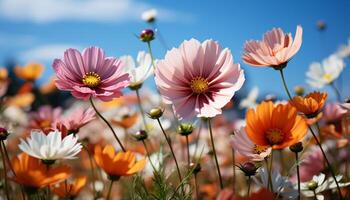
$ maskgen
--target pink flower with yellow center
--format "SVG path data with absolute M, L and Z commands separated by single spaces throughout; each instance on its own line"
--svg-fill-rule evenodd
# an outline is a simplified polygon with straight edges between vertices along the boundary
M 225 106 L 231 99 L 237 90 L 241 88 L 245 80 L 243 71 L 238 64 L 233 63 L 232 55 L 229 49 L 222 49 L 217 42 L 211 40 L 207 40 L 202 43 L 194 39 L 182 43 L 179 48 L 174 48 L 166 53 L 165 59 L 158 62 L 155 73 L 155 80 L 161 94 L 165 103 L 172 104 L 177 115 L 185 119 L 189 119 L 193 117 L 213 117 L 221 113 L 221 108 Z
M 122 95 L 121 90 L 129 84 L 129 75 L 122 70 L 122 65 L 119 59 L 111 57 L 105 57 L 104 51 L 100 48 L 96 47 L 85 48 L 82 54 L 76 49 L 69 49 L 65 51 L 63 59 L 55 59 L 53 63 L 53 67 L 56 73 L 57 78 L 55 83 L 58 89 L 68 91 L 70 91 L 73 96 L 79 99 L 87 100 L 91 97 L 96 97 L 103 101 L 109 101 Z

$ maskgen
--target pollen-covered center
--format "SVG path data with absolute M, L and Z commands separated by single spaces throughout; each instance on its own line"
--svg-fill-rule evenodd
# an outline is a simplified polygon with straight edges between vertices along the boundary
M 331 74 L 327 73 L 326 72 L 323 76 L 323 79 L 327 81 L 327 82 L 331 82 L 333 80 L 333 76 Z
M 277 129 L 269 129 L 266 133 L 266 138 L 271 145 L 278 144 L 282 142 L 284 138 L 284 134 L 281 130 Z
M 266 151 L 267 149 L 267 147 L 258 145 L 254 145 L 253 153 L 254 152 L 256 154 L 260 154 Z
M 196 77 L 192 79 L 190 83 L 190 86 L 193 92 L 198 94 L 203 93 L 208 89 L 209 85 L 208 81 L 206 81 L 208 80 L 202 77 Z
M 82 80 L 83 84 L 91 88 L 93 88 L 99 85 L 101 81 L 101 79 L 99 75 L 97 73 L 93 72 L 88 72 L 90 73 L 86 73 L 83 77 Z

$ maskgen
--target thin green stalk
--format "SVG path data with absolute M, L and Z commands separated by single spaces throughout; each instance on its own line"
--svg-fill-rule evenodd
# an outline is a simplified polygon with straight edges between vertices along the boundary
M 219 165 L 216 152 L 215 146 L 213 138 L 211 123 L 211 119 L 208 119 L 208 124 L 210 136 L 212 147 L 214 155 L 215 161 L 216 166 L 218 175 L 219 176 L 220 188 L 223 189 L 224 187 L 221 174 Z
M 197 178 L 197 174 L 195 174 L 194 177 L 195 189 L 196 195 L 196 199 L 199 200 L 199 196 L 198 185 Z
M 278 70 L 280 71 L 280 74 L 283 82 L 284 88 L 290 100 L 292 100 L 292 97 L 288 89 L 285 79 L 283 71 L 283 69 Z
M 149 153 L 148 149 L 144 140 L 142 140 L 142 142 L 144 146 L 147 156 L 154 171 L 156 171 L 156 168 L 154 166 L 150 157 L 150 153 Z
M 301 198 L 300 183 L 300 176 L 299 167 L 299 163 L 298 152 L 295 152 L 296 164 L 297 173 L 297 177 L 298 183 L 297 182 L 298 186 L 298 200 L 302 199 Z
M 313 190 L 314 198 L 316 200 L 317 200 L 317 195 L 315 191 L 316 190 Z
M 340 103 L 341 101 L 341 95 L 339 91 L 336 87 L 334 83 L 335 82 L 332 82 L 329 84 L 335 93 L 337 97 L 337 99 Z
M 156 64 L 155 66 L 154 58 L 152 50 L 150 41 L 148 41 L 147 44 L 150 56 L 151 56 L 152 64 L 154 71 L 156 68 Z
M 106 195 L 106 200 L 109 200 L 110 198 L 110 196 L 112 188 L 114 182 L 115 181 L 111 180 L 109 186 L 107 196 Z
M 181 182 L 182 182 L 182 178 L 180 170 L 175 154 L 169 139 L 159 119 L 157 119 L 159 125 L 166 140 L 166 142 L 167 142 L 172 154 L 174 160 L 176 165 L 178 176 L 178 177 L 180 181 Z
M 191 162 L 190 158 L 189 143 L 188 135 L 184 136 L 186 137 L 186 142 L 187 150 L 187 154 L 188 168 L 190 167 L 190 162 Z
M 6 160 L 3 149 L 3 142 L 0 143 L 0 148 L 1 154 L 4 170 L 4 181 L 5 193 L 7 200 L 10 200 L 9 196 L 8 185 L 7 170 L 6 164 Z
M 336 178 L 336 176 L 332 167 L 328 159 L 322 146 L 313 130 L 309 125 L 308 127 L 314 138 L 321 151 L 329 169 L 334 180 L 336 184 L 338 192 L 340 199 L 343 199 L 341 192 L 341 190 L 338 182 Z M 319 127 L 317 122 L 316 121 L 316 125 L 319 131 Z
M 271 192 L 273 192 L 273 184 L 272 179 L 273 165 L 273 149 L 271 152 L 270 163 L 269 170 L 269 174 L 268 172 L 269 176 L 270 188 Z
M 112 131 L 113 135 L 119 144 L 121 148 L 125 153 L 126 151 L 124 147 L 118 137 L 110 123 L 107 121 L 97 109 L 94 104 L 92 98 L 91 98 L 89 99 L 91 104 L 93 108 L 97 114 L 107 125 L 110 129 Z
M 139 93 L 139 89 L 136 89 L 135 91 L 137 96 L 138 104 L 139 108 L 142 118 L 145 130 L 147 131 L 148 130 L 147 125 L 147 124 L 144 111 L 141 101 L 141 98 Z

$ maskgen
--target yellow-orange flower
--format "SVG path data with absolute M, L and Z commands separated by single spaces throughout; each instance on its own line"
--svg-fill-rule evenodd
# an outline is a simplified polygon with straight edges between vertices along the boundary
M 136 162 L 136 159 L 135 154 L 129 151 L 116 153 L 112 145 L 107 145 L 102 149 L 101 145 L 96 145 L 95 147 L 95 151 L 94 158 L 98 166 L 102 168 L 108 175 L 111 180 L 116 180 L 118 179 L 122 176 L 130 176 L 140 171 L 144 168 L 145 164 L 145 159 L 139 160 L 141 161 Z
M 8 72 L 6 68 L 0 67 L 0 81 L 7 80 L 8 76 Z
M 125 129 L 127 129 L 131 127 L 137 122 L 138 118 L 138 113 L 135 112 L 135 113 L 131 115 L 127 115 L 122 117 L 121 120 L 113 119 L 112 118 L 112 123 Z
M 87 181 L 87 177 L 85 176 L 81 176 L 77 178 L 76 178 L 74 182 L 70 184 L 68 184 L 60 183 L 58 187 L 53 188 L 53 192 L 59 196 L 59 197 L 66 198 L 64 197 L 72 198 L 76 197 L 79 193 L 81 189 L 85 186 Z
M 69 167 L 65 165 L 56 167 L 51 167 L 49 168 L 38 159 L 31 157 L 28 154 L 22 153 L 20 155 L 16 156 L 12 159 L 12 163 L 13 169 L 16 175 L 11 179 L 27 188 L 37 189 L 45 187 L 49 185 L 55 184 L 66 179 L 70 176 L 71 171 Z
M 44 68 L 44 66 L 40 64 L 36 63 L 30 63 L 23 67 L 17 66 L 14 68 L 14 72 L 16 75 L 18 77 L 24 80 L 29 81 L 33 81 L 37 79 L 42 75 Z
M 280 104 L 275 106 L 271 101 L 260 103 L 256 108 L 256 110 L 252 109 L 248 110 L 246 117 L 246 132 L 249 137 L 256 145 L 265 146 L 270 146 L 274 149 L 282 149 L 294 144 L 298 142 L 306 135 L 307 131 L 307 125 L 305 121 L 302 117 L 297 115 L 297 111 L 294 107 L 289 104 Z
M 6 104 L 6 105 L 11 106 L 13 106 L 23 108 L 27 107 L 31 105 L 35 99 L 35 96 L 31 93 L 27 93 L 23 94 L 17 94 L 17 95 L 7 99 Z
M 55 77 L 51 77 L 48 82 L 49 83 L 43 84 L 40 88 L 40 92 L 43 94 L 48 94 L 55 91 L 56 89 L 57 91 L 57 88 L 55 84 Z
M 290 102 L 298 111 L 304 114 L 308 118 L 312 118 L 317 116 L 323 108 L 325 104 L 328 95 L 326 94 L 328 93 L 315 92 L 313 92 L 308 94 L 304 97 L 299 96 L 295 96 Z

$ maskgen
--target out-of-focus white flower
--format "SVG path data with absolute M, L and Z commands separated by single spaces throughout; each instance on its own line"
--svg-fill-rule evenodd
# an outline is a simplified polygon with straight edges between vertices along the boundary
M 336 53 L 340 58 L 343 58 L 350 57 L 350 37 L 348 40 L 348 43 L 344 45 L 341 45 Z
M 231 142 L 232 148 L 242 155 L 248 158 L 253 161 L 261 161 L 271 153 L 271 148 L 267 147 L 259 146 L 255 144 L 250 140 L 245 131 L 245 127 L 241 127 L 238 131 L 236 131 L 234 135 L 231 136 Z
M 153 172 L 154 170 L 158 171 L 160 170 L 164 160 L 165 156 L 162 151 L 162 149 L 161 148 L 159 152 L 156 152 L 150 155 L 150 159 L 146 164 L 144 171 L 146 176 L 150 177 L 153 176 Z M 155 168 L 153 169 L 153 166 Z
M 259 93 L 258 87 L 255 86 L 248 94 L 246 98 L 242 99 L 239 105 L 239 106 L 241 109 L 248 108 L 246 109 L 251 108 L 252 108 L 256 106 L 257 104 L 258 93 Z
M 324 197 L 321 193 L 324 191 L 337 188 L 336 183 L 333 178 L 334 177 L 330 177 L 327 179 L 325 179 L 325 174 L 322 173 L 317 176 L 313 176 L 312 180 L 308 182 L 304 182 L 300 184 L 301 191 L 304 196 L 309 197 L 314 197 L 314 196 L 316 193 L 316 196 L 317 200 L 322 200 L 325 198 Z M 340 187 L 344 187 L 350 185 L 350 182 L 346 183 L 339 183 L 339 182 L 342 178 L 341 174 L 340 176 L 339 174 L 336 178 L 338 182 Z M 315 190 L 315 194 L 314 193 Z
M 60 159 L 75 159 L 77 154 L 81 151 L 82 145 L 76 141 L 78 141 L 78 137 L 71 134 L 67 136 L 62 139 L 60 131 L 52 131 L 46 136 L 42 131 L 38 130 L 31 130 L 31 136 L 25 140 L 21 139 L 21 143 L 18 145 L 21 150 L 26 153 L 33 157 L 35 157 L 39 159 L 48 161 L 52 161 Z
M 294 188 L 293 184 L 291 183 L 287 177 L 283 177 L 279 172 L 274 170 L 272 173 L 272 184 L 273 192 L 283 197 L 283 199 L 294 199 L 298 196 L 298 192 Z M 254 179 L 258 185 L 262 187 L 267 188 L 269 178 L 269 171 L 262 167 L 258 171 L 260 178 L 254 177 Z
M 142 20 L 147 21 L 145 22 L 151 23 L 155 21 L 157 16 L 157 10 L 155 9 L 150 9 L 145 11 L 144 11 L 141 16 Z
M 130 83 L 130 87 L 139 85 L 143 83 L 149 76 L 153 74 L 152 61 L 150 54 L 143 51 L 140 51 L 137 56 L 136 65 L 132 56 L 128 55 L 120 57 L 120 58 L 124 64 L 125 73 L 126 71 L 131 76 Z
M 311 87 L 316 88 L 322 88 L 326 85 L 331 84 L 334 80 L 338 78 L 340 74 L 343 70 L 345 64 L 344 63 L 343 59 L 339 58 L 338 56 L 333 54 L 327 58 L 322 61 L 322 63 L 315 62 L 310 65 L 309 70 L 306 74 L 308 78 L 307 82 Z

